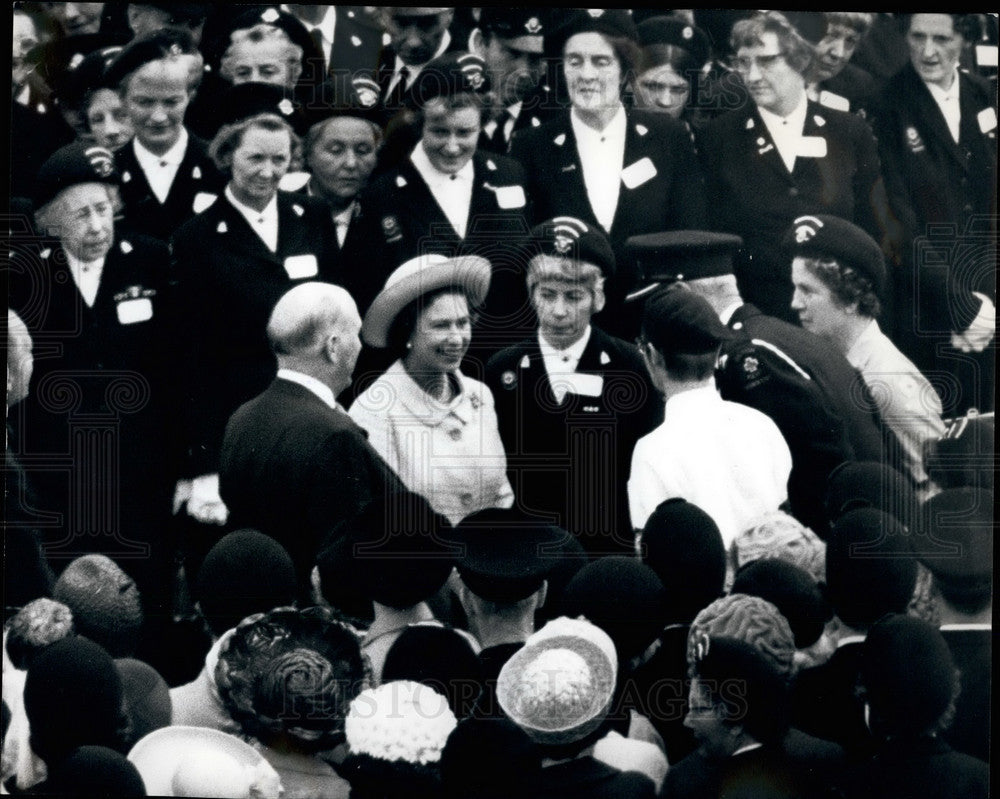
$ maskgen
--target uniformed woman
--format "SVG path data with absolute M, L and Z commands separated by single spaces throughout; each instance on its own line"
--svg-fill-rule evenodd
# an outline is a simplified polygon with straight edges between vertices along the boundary
M 263 84 L 247 84 L 234 88 L 228 98 L 229 119 L 213 140 L 210 151 L 218 166 L 229 178 L 223 197 L 178 230 L 172 244 L 179 291 L 180 328 L 186 369 L 190 370 L 187 429 L 191 476 L 196 476 L 188 512 L 200 520 L 222 522 L 227 514 L 218 496 L 218 454 L 227 418 L 243 403 L 264 390 L 273 377 L 277 366 L 266 340 L 265 326 L 276 301 L 295 283 L 311 280 L 337 281 L 337 244 L 331 216 L 324 202 L 301 194 L 289 194 L 278 190 L 279 181 L 301 156 L 301 143 L 284 116 L 293 112 L 279 88 Z
M 512 507 L 514 496 L 506 475 L 506 458 L 498 430 L 493 394 L 486 385 L 463 374 L 460 367 L 471 342 L 471 310 L 486 298 L 490 280 L 490 263 L 483 258 L 468 255 L 450 259 L 440 255 L 424 255 L 406 262 L 394 271 L 366 313 L 361 336 L 367 345 L 386 348 L 398 358 L 352 405 L 349 413 L 368 433 L 371 445 L 396 472 L 408 489 L 425 497 L 435 511 L 455 525 L 468 515 L 490 507 Z

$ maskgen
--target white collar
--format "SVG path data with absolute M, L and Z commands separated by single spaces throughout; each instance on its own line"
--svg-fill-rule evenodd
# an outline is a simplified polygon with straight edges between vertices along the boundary
M 73 272 L 77 274 L 84 272 L 90 272 L 93 270 L 99 272 L 103 267 L 106 257 L 103 257 L 94 261 L 88 262 L 82 261 L 67 250 L 63 248 L 68 264 Z
M 959 73 L 956 65 L 953 75 L 953 79 L 950 88 L 946 90 L 941 88 L 938 84 L 925 81 L 924 82 L 931 94 L 938 103 L 951 102 L 957 102 L 959 98 Z
M 543 358 L 551 358 L 559 361 L 564 360 L 575 364 L 578 363 L 591 337 L 592 328 L 589 324 L 584 333 L 578 341 L 563 349 L 558 349 L 547 342 L 539 329 L 537 335 L 540 350 Z
M 174 166 L 179 166 L 185 156 L 189 138 L 186 128 L 182 126 L 177 142 L 169 148 L 167 152 L 162 155 L 156 155 L 143 146 L 137 136 L 132 139 L 134 152 L 138 161 L 145 171 L 147 165 L 153 166 L 162 164 Z
M 325 42 L 334 42 L 336 19 L 336 6 L 329 6 L 322 20 L 318 24 L 312 25 L 306 24 L 307 30 L 319 30 Z
M 881 330 L 876 320 L 873 318 L 854 342 L 847 352 L 846 357 L 851 364 L 857 366 L 856 362 L 861 354 L 867 353 L 873 342 L 878 340 L 882 335 Z
M 244 204 L 239 201 L 232 192 L 231 187 L 227 185 L 224 192 L 226 198 L 247 220 L 253 228 L 259 222 L 266 224 L 277 224 L 278 219 L 277 198 L 277 192 L 272 198 L 264 209 L 259 211 Z
M 342 410 L 336 401 L 333 391 L 326 385 L 312 376 L 287 368 L 279 368 L 277 372 L 277 377 L 284 380 L 295 383 L 309 390 L 331 408 Z
M 732 753 L 730 757 L 734 757 L 740 754 L 757 749 L 763 747 L 763 744 L 759 742 L 754 742 L 745 745 L 739 748 Z
M 613 139 L 624 140 L 627 126 L 627 118 L 624 106 L 619 104 L 618 111 L 602 131 L 597 131 L 578 118 L 575 110 L 571 110 L 570 117 L 574 134 L 578 140 L 582 138 L 588 138 L 600 140 Z
M 737 301 L 723 310 L 720 314 L 720 320 L 724 325 L 728 325 L 736 311 L 745 304 L 741 301 Z
M 759 106 L 757 108 L 762 120 L 771 132 L 780 126 L 787 126 L 798 133 L 802 132 L 807 114 L 809 97 L 804 89 L 796 107 L 787 116 L 781 116 Z
M 474 167 L 472 158 L 453 176 L 440 171 L 431 163 L 421 140 L 411 154 L 411 162 L 430 188 L 461 182 L 467 182 L 471 184 L 474 178 Z
M 413 85 L 413 80 L 426 65 L 443 54 L 447 49 L 451 42 L 451 38 L 450 31 L 446 30 L 442 38 L 441 43 L 436 51 L 429 61 L 419 65 L 406 65 L 397 54 L 395 59 L 393 75 L 397 77 L 404 66 L 408 69 L 409 75 L 407 88 Z
M 355 200 L 350 203 L 345 209 L 337 213 L 333 214 L 334 223 L 338 225 L 349 225 L 353 219 L 356 211 L 357 201 Z

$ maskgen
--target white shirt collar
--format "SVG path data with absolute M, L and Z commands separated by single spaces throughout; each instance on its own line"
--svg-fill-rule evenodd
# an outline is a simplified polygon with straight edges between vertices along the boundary
M 544 358 L 565 364 L 565 367 L 560 371 L 574 371 L 591 337 L 592 328 L 589 324 L 584 333 L 578 341 L 563 349 L 558 349 L 547 342 L 539 329 L 537 336 L 540 350 Z
M 960 137 L 961 113 L 959 90 L 960 82 L 958 72 L 956 67 L 951 86 L 948 90 L 941 89 L 937 84 L 924 82 L 929 92 L 941 111 L 953 140 L 957 143 Z
M 431 163 L 421 140 L 411 154 L 411 162 L 421 176 L 432 189 L 439 186 L 464 181 L 471 183 L 474 178 L 474 167 L 472 158 L 453 176 L 440 171 Z
M 142 145 L 137 136 L 132 139 L 135 156 L 144 171 L 148 172 L 152 167 L 164 164 L 171 166 L 179 166 L 185 155 L 189 139 L 189 134 L 183 125 L 177 141 L 164 155 L 155 155 Z
M 728 326 L 728 325 L 736 311 L 743 306 L 744 302 L 738 301 L 723 310 L 720 314 L 720 319 L 723 324 Z
M 67 250 L 63 248 L 73 279 L 78 289 L 88 306 L 92 307 L 96 299 L 104 264 L 105 258 L 90 262 L 83 262 Z
M 950 88 L 947 90 L 942 89 L 937 83 L 924 82 L 933 97 L 940 103 L 947 101 L 957 101 L 959 96 L 959 87 L 960 81 L 957 66 L 953 73 L 953 79 Z
M 277 377 L 300 385 L 309 390 L 331 408 L 340 410 L 344 410 L 339 405 L 336 400 L 332 390 L 320 381 L 309 375 L 286 368 L 279 368 L 277 372 Z
M 227 185 L 224 192 L 226 198 L 233 206 L 246 220 L 249 225 L 272 252 L 277 252 L 278 222 L 277 194 L 275 194 L 264 209 L 259 211 L 240 202 L 233 194 L 231 187 Z
M 770 130 L 773 125 L 779 126 L 785 124 L 789 127 L 801 133 L 807 113 L 808 101 L 809 100 L 807 92 L 803 91 L 799 102 L 793 110 L 786 116 L 781 116 L 770 111 L 760 106 L 757 109 L 762 119 Z
M 424 64 L 418 65 L 406 65 L 397 54 L 395 58 L 393 77 L 391 84 L 392 86 L 398 81 L 400 71 L 404 66 L 410 71 L 406 89 L 413 85 L 413 81 L 426 65 L 426 64 L 445 53 L 451 42 L 451 38 L 450 31 L 445 30 L 441 43 L 436 51 L 429 61 Z
M 868 324 L 849 349 L 846 354 L 846 358 L 850 364 L 856 368 L 860 368 L 864 358 L 868 356 L 872 346 L 872 342 L 878 339 L 881 335 L 880 327 L 875 319 L 871 319 Z
M 615 115 L 603 130 L 598 131 L 588 125 L 578 118 L 575 110 L 571 111 L 570 116 L 574 134 L 578 141 L 582 138 L 588 138 L 593 140 L 604 141 L 619 140 L 624 141 L 627 124 L 627 118 L 624 106 L 620 105 Z

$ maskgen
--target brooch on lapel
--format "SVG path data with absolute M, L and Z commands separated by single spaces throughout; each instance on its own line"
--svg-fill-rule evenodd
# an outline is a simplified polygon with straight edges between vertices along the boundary
M 748 130 L 754 129 L 755 125 L 754 120 L 752 118 L 747 120 L 744 127 Z
M 826 120 L 822 116 L 818 115 L 813 115 L 814 122 L 818 127 L 822 127 L 826 125 Z
M 599 359 L 601 365 L 605 365 L 609 364 L 611 359 L 606 352 L 602 351 Z
M 352 35 L 350 40 L 353 46 L 357 47 L 361 46 L 362 42 L 360 38 L 355 35 Z
M 50 248 L 45 248 L 38 254 L 43 259 L 48 259 L 51 255 L 52 252 Z
M 491 171 L 496 171 L 497 168 L 495 163 L 490 159 L 486 159 L 486 164 L 487 168 Z
M 130 172 L 126 171 L 122 173 L 122 182 L 125 183 L 129 183 L 131 180 L 131 176 Z
M 228 232 L 228 228 L 225 222 L 221 221 L 217 228 L 217 233 L 224 233 Z
M 120 241 L 120 249 L 123 254 L 130 254 L 133 250 L 132 244 L 125 240 Z
M 202 174 L 200 168 L 196 165 L 193 169 L 192 174 L 193 179 L 202 179 Z
M 906 134 L 907 145 L 912 153 L 918 153 L 925 150 L 925 146 L 918 132 L 915 127 L 907 127 Z
M 382 218 L 382 227 L 387 243 L 391 243 L 402 239 L 402 232 L 400 224 L 395 216 L 389 215 Z
M 532 116 L 530 120 L 532 126 L 534 127 L 538 127 L 542 124 L 540 119 L 536 117 Z
M 501 383 L 504 388 L 510 390 L 516 386 L 517 380 L 515 372 L 507 370 L 501 376 Z
M 645 136 L 649 132 L 647 127 L 641 124 L 637 124 L 636 129 L 637 133 L 641 136 Z
M 400 174 L 396 179 L 396 183 L 397 187 L 402 188 L 407 186 L 408 184 L 404 177 Z
M 520 369 L 525 369 L 530 367 L 530 359 L 528 355 L 524 355 L 519 365 Z
M 294 212 L 295 212 L 297 216 L 302 217 L 304 213 L 303 207 L 297 204 L 293 204 L 292 208 Z
M 566 140 L 566 136 L 565 133 L 561 133 L 553 139 L 554 143 L 558 146 L 563 146 Z
M 469 399 L 472 409 L 478 411 L 482 405 L 482 401 L 478 394 L 470 394 Z

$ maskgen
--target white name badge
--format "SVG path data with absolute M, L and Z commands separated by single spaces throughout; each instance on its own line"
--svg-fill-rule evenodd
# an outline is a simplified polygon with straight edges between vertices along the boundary
M 300 279 L 312 277 L 318 274 L 318 265 L 316 257 L 312 254 L 304 254 L 302 255 L 290 256 L 285 259 L 284 263 L 284 267 L 288 275 L 292 279 Z
M 526 197 L 522 186 L 518 185 L 497 187 L 495 191 L 498 204 L 501 209 L 508 209 L 523 208 L 526 204 Z
M 194 198 L 192 208 L 195 213 L 200 213 L 213 205 L 217 199 L 217 195 L 212 193 L 202 192 L 198 192 Z
M 975 49 L 976 60 L 978 67 L 998 67 L 998 46 L 994 45 L 977 45 Z
M 820 94 L 819 101 L 820 105 L 836 110 L 846 112 L 850 112 L 850 101 L 846 98 L 835 93 L 830 92 L 826 90 L 822 90 Z
M 120 302 L 116 305 L 117 316 L 120 324 L 125 325 L 133 324 L 150 320 L 153 316 L 153 307 L 150 298 L 137 298 Z
M 804 136 L 799 139 L 795 154 L 800 157 L 821 158 L 827 156 L 827 143 L 825 138 L 817 136 Z
M 557 376 L 558 381 L 566 388 L 567 392 L 581 396 L 596 397 L 600 397 L 603 389 L 603 376 L 583 373 L 570 373 Z
M 996 111 L 991 106 L 980 111 L 977 115 L 977 119 L 981 132 L 986 133 L 997 128 L 998 122 Z
M 650 180 L 657 175 L 657 169 L 649 157 L 645 157 L 624 169 L 621 174 L 622 183 L 629 189 L 634 189 Z

